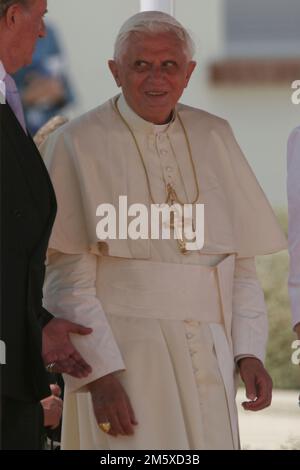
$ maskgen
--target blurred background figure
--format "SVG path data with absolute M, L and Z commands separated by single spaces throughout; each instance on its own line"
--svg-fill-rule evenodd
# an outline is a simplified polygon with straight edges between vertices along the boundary
M 33 135 L 50 119 L 55 116 L 66 112 L 68 107 L 74 102 L 74 93 L 68 76 L 66 70 L 66 64 L 65 60 L 56 30 L 52 26 L 47 24 L 47 35 L 43 40 L 38 41 L 34 55 L 32 64 L 19 70 L 14 76 L 17 86 L 20 91 L 28 130 Z
M 288 281 L 291 310 L 292 312 L 292 325 L 300 340 L 300 313 L 299 309 L 300 299 L 300 284 L 299 280 L 300 266 L 300 184 L 299 176 L 300 168 L 300 127 L 297 127 L 291 134 L 288 141 L 287 154 L 287 188 L 288 200 L 289 222 L 289 249 L 290 259 L 289 282 Z

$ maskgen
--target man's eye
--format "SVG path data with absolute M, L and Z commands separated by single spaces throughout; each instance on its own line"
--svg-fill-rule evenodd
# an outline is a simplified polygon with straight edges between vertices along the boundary
M 135 68 L 139 70 L 145 70 L 149 68 L 149 64 L 147 62 L 139 60 L 135 62 Z
M 167 61 L 163 63 L 164 68 L 168 68 L 168 69 L 172 68 L 176 68 L 176 63 L 172 61 Z

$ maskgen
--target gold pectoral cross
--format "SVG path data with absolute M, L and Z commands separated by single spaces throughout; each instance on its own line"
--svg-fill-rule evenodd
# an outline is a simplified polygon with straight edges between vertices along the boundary
M 183 234 L 184 228 L 183 223 L 181 229 L 175 221 L 174 212 L 172 212 L 173 218 L 173 225 L 174 231 L 176 235 L 176 238 L 179 249 L 182 254 L 187 254 L 188 251 L 186 246 L 186 242 L 184 238 L 184 232 Z
M 187 254 L 188 251 L 186 247 L 186 240 L 185 242 L 183 231 L 184 231 L 184 227 L 182 225 L 182 231 L 180 231 L 180 228 L 176 222 L 175 224 L 175 216 L 174 211 L 171 211 L 170 216 L 170 226 L 174 231 L 176 235 L 176 238 L 179 249 L 182 254 Z M 167 192 L 168 200 L 167 198 L 168 204 L 172 207 L 178 200 L 178 198 L 176 192 L 172 186 L 172 185 L 168 183 L 167 186 Z

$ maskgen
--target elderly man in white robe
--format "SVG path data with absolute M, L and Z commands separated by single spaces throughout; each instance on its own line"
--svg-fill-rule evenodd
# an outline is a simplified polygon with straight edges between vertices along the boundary
M 143 12 L 129 19 L 122 27 L 116 41 L 114 60 L 109 61 L 110 70 L 122 93 L 55 132 L 48 140 L 42 150 L 58 198 L 58 214 L 50 243 L 44 300 L 46 307 L 61 317 L 93 328 L 93 333 L 87 337 L 74 337 L 74 343 L 94 371 L 85 380 L 67 377 L 63 423 L 63 449 L 198 449 L 239 449 L 239 439 L 235 392 L 235 381 L 238 371 L 245 383 L 247 399 L 242 405 L 246 410 L 258 411 L 271 403 L 272 382 L 263 365 L 267 335 L 267 317 L 263 294 L 256 275 L 255 256 L 272 253 L 285 248 L 286 243 L 272 210 L 245 159 L 226 121 L 201 110 L 178 103 L 196 65 L 193 60 L 194 48 L 190 35 L 173 17 L 160 12 Z M 149 208 L 151 204 L 204 204 L 205 216 L 204 246 L 198 250 L 189 250 L 184 239 L 155 239 L 150 237 L 97 237 L 98 205 L 109 204 L 117 209 L 120 195 L 127 196 L 128 207 L 138 203 Z M 169 225 L 171 232 L 177 231 L 173 218 Z

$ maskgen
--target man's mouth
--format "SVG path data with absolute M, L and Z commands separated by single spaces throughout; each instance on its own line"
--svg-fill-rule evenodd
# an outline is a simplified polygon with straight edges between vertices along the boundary
M 148 91 L 144 93 L 148 96 L 156 97 L 156 96 L 160 97 L 158 96 L 163 96 L 167 95 L 167 92 L 163 91 Z

